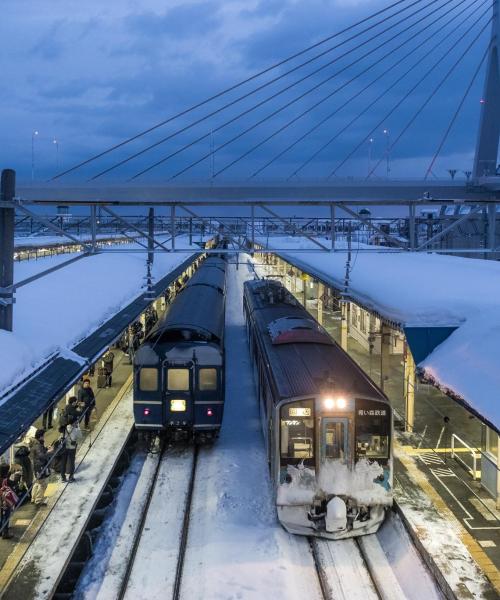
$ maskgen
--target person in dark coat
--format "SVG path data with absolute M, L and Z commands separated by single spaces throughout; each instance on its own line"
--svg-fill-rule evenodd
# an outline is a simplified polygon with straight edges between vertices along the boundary
M 114 353 L 110 350 L 108 350 L 102 359 L 104 369 L 106 378 L 106 387 L 112 387 L 112 376 L 114 365 Z
M 89 431 L 89 426 L 90 416 L 92 411 L 95 407 L 95 396 L 90 384 L 90 379 L 84 379 L 82 388 L 78 391 L 78 401 L 83 407 L 84 411 L 84 418 L 85 430 Z
M 31 488 L 33 481 L 33 468 L 30 456 L 31 453 L 30 448 L 30 442 L 27 436 L 19 438 L 19 439 L 14 446 L 14 459 L 15 463 L 22 467 L 22 476 L 24 484 L 29 488 Z
M 67 424 L 72 422 L 73 418 L 79 418 L 82 413 L 78 410 L 77 401 L 77 397 L 71 396 L 68 401 L 68 403 L 61 412 L 59 420 L 59 431 L 61 434 L 65 434 Z
M 10 520 L 10 515 L 15 508 L 19 500 L 19 499 L 9 485 L 9 481 L 6 477 L 1 479 L 0 490 L 0 524 L 1 534 L 3 539 L 10 539 L 14 536 L 9 532 Z
M 54 405 L 51 405 L 43 414 L 43 427 L 45 430 L 50 429 L 52 429 L 53 425 L 52 424 L 53 419 Z
M 66 426 L 65 446 L 65 451 L 61 463 L 60 473 L 62 482 L 66 482 L 66 474 L 69 474 L 69 482 L 73 482 L 74 480 L 75 461 L 78 442 L 82 439 L 82 434 L 79 428 L 77 419 L 75 418 Z
M 50 455 L 45 444 L 44 436 L 45 432 L 43 429 L 38 429 L 35 435 L 35 441 L 32 448 L 33 463 L 36 480 L 32 490 L 32 503 L 38 506 L 46 506 L 47 504 L 45 500 L 45 491 L 47 487 L 49 472 L 48 463 L 50 459 Z

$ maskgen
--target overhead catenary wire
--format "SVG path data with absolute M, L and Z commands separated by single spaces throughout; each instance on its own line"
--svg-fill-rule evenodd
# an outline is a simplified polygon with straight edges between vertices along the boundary
M 383 23 L 424 0 L 415 0 L 399 12 L 386 17 L 333 46 L 312 57 L 300 64 L 223 105 L 151 144 L 115 163 L 91 177 L 90 181 L 95 180 L 137 158 L 142 155 L 200 124 L 257 93 L 324 56 L 352 41 Z M 305 76 L 283 88 L 257 104 L 246 110 L 217 128 L 210 130 L 214 133 L 232 123 L 289 90 L 323 70 L 339 59 L 335 58 Z M 208 131 L 178 151 L 174 156 L 209 137 L 211 131 Z M 160 161 L 161 165 L 173 156 L 169 155 Z M 132 179 L 138 177 L 144 173 L 138 173 Z M 358 49 L 354 47 L 351 51 Z M 155 164 L 152 168 L 159 166 Z
M 457 47 L 457 43 L 463 39 L 477 24 L 485 15 L 489 10 L 489 6 L 470 27 L 468 31 L 458 41 L 453 43 L 448 49 L 416 83 L 412 87 L 384 116 L 361 140 L 337 166 L 329 174 L 327 178 L 328 179 L 335 175 L 340 168 L 346 163 L 372 134 L 384 124 L 387 120 L 407 98 L 411 96 L 418 87 L 451 53 Z
M 322 119 L 311 128 L 291 143 L 286 146 L 283 150 L 276 154 L 262 166 L 251 175 L 250 179 L 256 176 L 266 169 L 302 141 L 337 114 L 346 106 L 363 94 L 372 86 L 379 81 L 386 75 L 391 72 L 400 64 L 410 56 L 419 50 L 425 44 L 430 40 L 436 36 L 433 32 L 432 34 L 423 40 L 419 40 L 419 45 L 413 48 L 403 56 L 393 63 L 374 79 L 360 90 L 350 97 L 332 112 Z M 444 18 L 461 5 L 469 1 L 467 0 L 462 0 L 458 4 L 453 6 L 444 13 L 405 40 L 395 48 L 391 50 L 374 64 L 377 65 L 383 60 L 419 36 L 428 29 L 436 25 L 440 20 Z M 480 0 L 474 0 L 473 4 L 466 7 L 446 23 L 445 26 L 449 25 Z M 292 174 L 296 174 L 308 161 L 307 161 Z M 358 75 L 364 74 L 368 69 Z M 346 86 L 345 83 L 340 89 Z M 485 0 L 486 3 L 491 0 Z M 421 60 L 415 64 L 419 64 Z
M 490 17 L 486 24 L 481 29 L 474 39 L 469 44 L 456 61 L 422 104 L 410 119 L 387 150 L 387 153 L 390 153 L 399 141 L 434 97 L 464 58 L 481 36 L 492 21 L 492 17 Z M 380 164 L 384 157 L 380 158 L 367 176 L 366 179 L 370 177 Z
M 342 127 L 303 162 L 289 175 L 288 180 L 295 176 L 336 140 L 341 135 L 347 130 L 404 79 L 430 55 L 449 39 L 449 36 L 454 34 L 471 17 L 467 15 L 465 20 L 461 22 L 448 33 L 448 36 L 441 39 L 428 50 L 424 55 L 419 58 L 398 78 L 388 87 L 381 92 L 375 99 L 371 101 L 347 123 Z M 479 0 L 475 0 L 472 4 L 461 11 L 450 20 L 448 24 L 452 23 L 455 19 L 459 17 L 470 8 Z M 486 4 L 491 4 L 491 0 L 484 0 L 479 6 L 483 6 Z M 421 45 L 425 44 L 427 40 L 423 40 Z M 430 39 L 435 36 L 431 35 Z
M 128 138 L 117 144 L 111 146 L 105 150 L 88 158 L 58 174 L 51 178 L 51 180 L 57 179 L 99 159 L 116 150 L 162 127 L 231 92 L 288 63 L 293 60 L 350 31 L 363 24 L 408 1 L 409 0 L 398 0 L 384 8 L 377 11 L 349 26 L 335 33 L 330 35 L 307 47 L 287 57 L 225 89 L 183 110 Z
M 281 112 L 321 87 L 375 51 L 416 25 L 439 9 L 439 7 L 409 26 L 370 50 L 354 61 L 307 90 L 301 94 L 267 115 L 249 127 L 216 148 L 214 152 L 218 152 L 231 144 Z M 158 166 L 173 156 L 193 145 L 197 142 L 195 141 L 155 163 L 134 176 L 133 179 Z M 207 153 L 184 168 L 174 174 L 170 179 L 174 179 L 207 159 L 212 153 Z M 360 44 L 355 50 L 359 49 L 393 28 L 394 24 Z M 404 22 L 408 17 L 417 14 L 429 6 L 420 9 L 400 20 L 397 24 Z M 326 100 L 338 91 L 335 90 L 318 103 L 313 106 L 308 112 Z M 213 177 L 217 176 L 235 163 L 230 163 L 215 173 Z M 334 62 L 350 54 L 353 50 L 352 49 L 337 58 Z M 250 152 L 240 156 L 236 163 L 250 153 Z M 429 4 L 434 4 L 436 0 L 434 0 Z M 445 4 L 449 2 L 454 0 L 449 0 Z
M 460 101 L 450 121 L 446 130 L 443 135 L 436 151 L 429 165 L 424 178 L 426 180 L 431 172 L 436 160 L 440 153 L 457 118 L 474 83 L 491 48 L 491 43 L 490 43 L 484 53 L 467 87 L 465 92 Z

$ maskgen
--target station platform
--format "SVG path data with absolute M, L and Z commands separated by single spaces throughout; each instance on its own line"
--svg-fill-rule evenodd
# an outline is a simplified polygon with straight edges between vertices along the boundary
M 61 483 L 59 473 L 52 473 L 46 492 L 47 506 L 39 507 L 29 504 L 19 507 L 11 517 L 11 528 L 14 538 L 10 540 L 0 540 L 0 598 L 11 599 L 37 597 L 50 597 L 57 587 L 60 576 L 83 532 L 93 509 L 108 480 L 133 428 L 131 393 L 132 374 L 128 358 L 124 356 L 119 358 L 113 373 L 113 387 L 96 390 L 96 417 L 90 419 L 90 429 L 77 449 L 75 483 Z M 47 441 L 59 435 L 55 427 L 46 433 Z

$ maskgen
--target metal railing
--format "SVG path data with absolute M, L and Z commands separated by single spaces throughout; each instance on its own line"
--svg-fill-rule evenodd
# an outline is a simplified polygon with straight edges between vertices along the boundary
M 461 464 L 472 476 L 473 480 L 479 480 L 481 477 L 481 473 L 478 477 L 477 464 L 477 460 L 481 458 L 481 452 L 477 449 L 474 448 L 469 445 L 457 435 L 454 432 L 451 437 L 451 457 Z M 457 442 L 466 448 L 469 452 L 472 457 L 472 471 L 468 464 L 461 458 L 455 450 L 455 443 Z

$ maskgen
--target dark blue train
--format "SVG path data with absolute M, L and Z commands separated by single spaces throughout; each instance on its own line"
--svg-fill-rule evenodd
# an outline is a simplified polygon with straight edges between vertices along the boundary
M 169 307 L 165 315 L 152 330 L 134 357 L 134 415 L 136 429 L 154 435 L 161 433 L 173 440 L 190 439 L 199 442 L 209 441 L 217 437 L 222 423 L 224 406 L 224 327 L 226 284 L 226 261 L 216 256 L 205 259 Z

